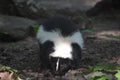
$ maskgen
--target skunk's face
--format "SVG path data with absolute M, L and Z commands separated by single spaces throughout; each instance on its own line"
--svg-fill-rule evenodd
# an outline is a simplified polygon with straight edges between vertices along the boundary
M 72 60 L 71 60 L 67 58 L 66 59 L 57 57 L 50 57 L 51 68 L 53 69 L 51 69 L 53 74 L 56 75 L 63 75 L 70 69 L 72 64 Z

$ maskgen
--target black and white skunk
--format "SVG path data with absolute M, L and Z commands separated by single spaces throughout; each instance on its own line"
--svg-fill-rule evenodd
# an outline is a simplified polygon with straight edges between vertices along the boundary
M 64 17 L 52 17 L 44 22 L 39 28 L 37 34 L 37 39 L 40 46 L 40 54 L 41 64 L 41 68 L 46 68 L 51 70 L 54 74 L 59 75 L 64 75 L 68 70 L 73 68 L 74 67 L 78 66 L 80 63 L 81 57 L 81 53 L 83 46 L 83 39 L 78 27 L 75 23 L 68 19 Z

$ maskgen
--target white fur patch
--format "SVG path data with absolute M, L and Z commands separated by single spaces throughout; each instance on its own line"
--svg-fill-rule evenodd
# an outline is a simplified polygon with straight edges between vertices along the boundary
M 58 39 L 55 43 L 54 51 L 55 50 L 54 52 L 50 54 L 50 56 L 55 57 L 69 58 L 72 59 L 72 53 L 71 55 L 72 50 L 71 43 L 69 42 L 65 42 L 61 40 L 59 41 Z
M 41 25 L 38 31 L 37 35 L 37 39 L 40 40 L 41 43 L 43 43 L 47 41 L 47 40 L 52 41 L 53 41 L 55 46 L 54 47 L 55 52 L 52 53 L 48 56 L 57 57 L 68 58 L 72 59 L 72 53 L 71 55 L 72 50 L 71 43 L 77 43 L 82 49 L 83 47 L 83 41 L 81 33 L 79 31 L 72 34 L 72 35 L 65 37 L 62 36 L 59 30 L 49 32 L 44 30 L 43 26 Z

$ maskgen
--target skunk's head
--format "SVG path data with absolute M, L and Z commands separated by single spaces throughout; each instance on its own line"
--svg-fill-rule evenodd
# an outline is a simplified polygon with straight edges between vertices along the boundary
M 51 72 L 55 75 L 64 75 L 70 68 L 71 70 L 72 60 L 68 58 L 66 58 L 54 57 L 50 57 L 51 68 Z
M 76 26 L 72 25 L 74 24 L 70 22 L 70 21 L 62 19 L 56 19 L 58 20 L 49 21 L 42 25 L 40 27 L 37 34 L 37 38 L 39 42 L 41 45 L 42 53 L 43 57 L 42 58 L 47 61 L 46 62 L 45 64 L 47 64 L 48 62 L 49 66 L 47 67 L 51 68 L 51 71 L 56 75 L 63 75 L 73 66 L 80 63 L 79 60 L 81 57 L 81 49 L 83 46 L 83 40 L 80 32 L 76 27 Z M 45 54 L 45 58 L 44 56 Z

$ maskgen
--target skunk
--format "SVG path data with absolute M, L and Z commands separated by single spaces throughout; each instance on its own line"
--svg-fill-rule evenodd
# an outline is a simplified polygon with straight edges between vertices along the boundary
M 40 47 L 40 56 L 41 68 L 44 69 L 50 69 L 51 72 L 56 75 L 64 75 L 68 70 L 78 66 L 82 63 L 80 63 L 81 59 L 81 53 L 83 46 L 83 39 L 78 26 L 72 21 L 68 19 L 65 17 L 53 17 L 48 19 L 42 24 L 41 24 L 38 30 L 36 37 Z

